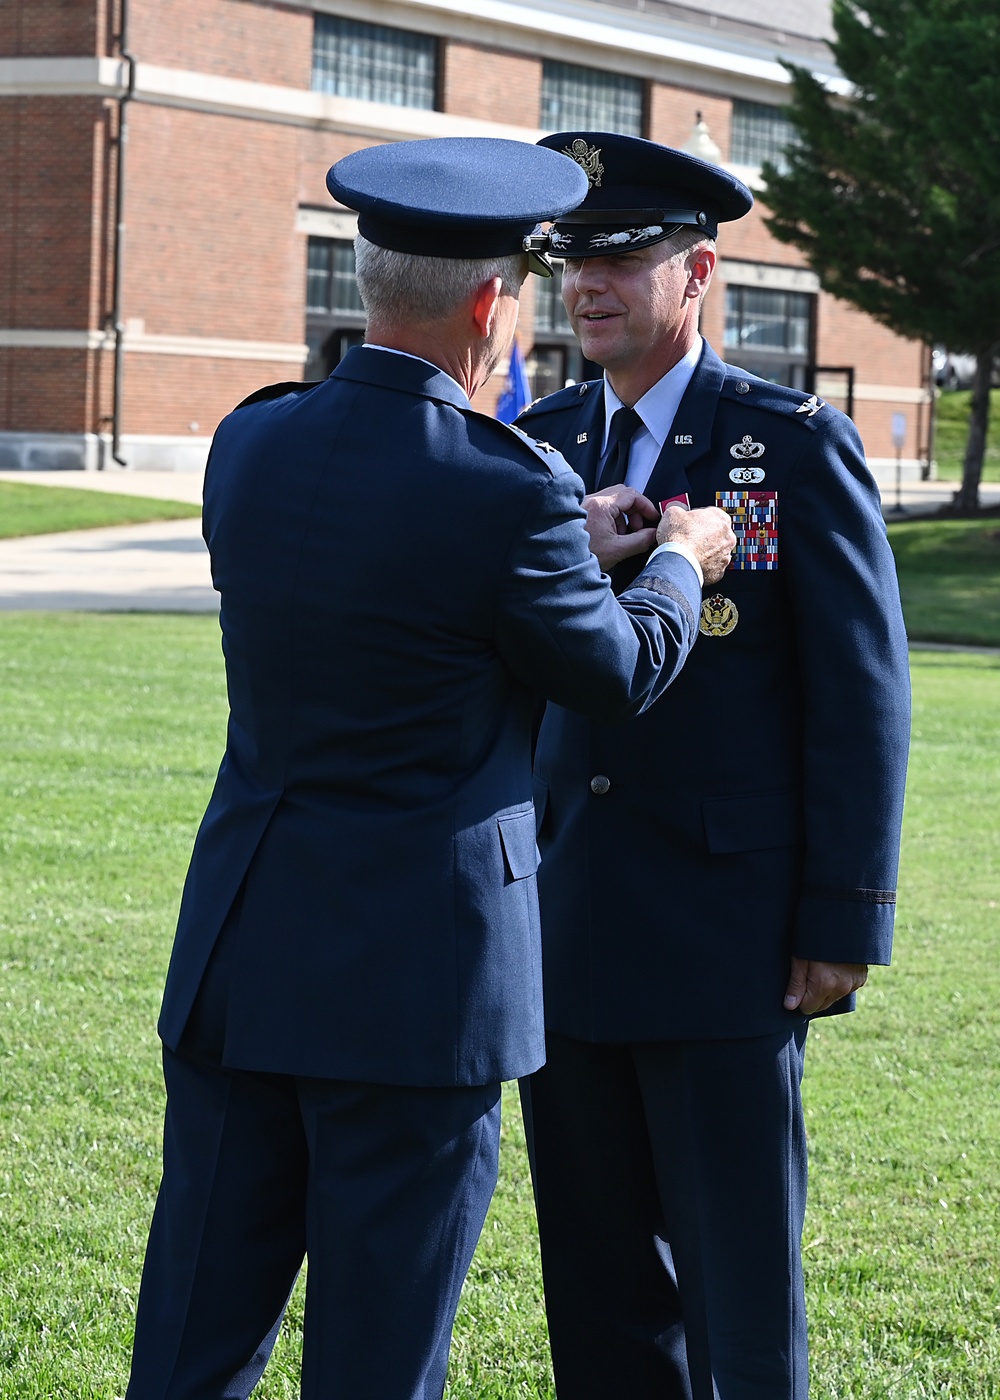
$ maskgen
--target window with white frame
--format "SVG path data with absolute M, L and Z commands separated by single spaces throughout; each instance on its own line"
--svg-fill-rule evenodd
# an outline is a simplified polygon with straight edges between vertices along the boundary
M 729 285 L 726 289 L 724 344 L 726 359 L 768 380 L 801 389 L 806 387 L 809 365 L 812 357 L 816 298 L 813 294 L 756 287 Z
M 588 128 L 639 136 L 643 134 L 645 84 L 642 80 L 625 75 L 552 60 L 544 60 L 543 67 L 541 109 L 541 126 L 549 130 Z
M 730 160 L 733 164 L 757 167 L 770 160 L 780 172 L 787 167 L 786 151 L 797 141 L 796 129 L 780 106 L 739 100 L 733 102 Z
M 312 88 L 318 92 L 400 106 L 432 110 L 435 106 L 438 43 L 435 37 L 318 13 L 315 17 Z

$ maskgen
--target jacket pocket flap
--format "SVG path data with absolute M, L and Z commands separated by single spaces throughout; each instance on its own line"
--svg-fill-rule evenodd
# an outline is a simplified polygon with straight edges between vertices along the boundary
M 498 818 L 498 826 L 507 868 L 512 879 L 517 880 L 535 874 L 539 861 L 535 832 L 535 815 L 533 809 L 504 816 Z
M 793 845 L 802 838 L 798 803 L 794 792 L 784 791 L 759 794 L 737 795 L 704 799 L 702 805 L 703 821 L 708 851 L 714 855 L 768 849 Z

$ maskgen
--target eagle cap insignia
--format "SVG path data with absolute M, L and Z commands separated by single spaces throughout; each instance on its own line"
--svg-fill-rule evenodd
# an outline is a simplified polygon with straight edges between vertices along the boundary
M 737 625 L 739 618 L 738 609 L 731 599 L 721 594 L 714 594 L 703 601 L 699 623 L 699 630 L 704 636 L 721 637 L 729 635 Z
M 762 457 L 765 451 L 763 443 L 755 442 L 750 434 L 746 434 L 739 443 L 732 445 L 730 449 L 731 456 L 739 460 L 754 459 Z
M 594 146 L 589 146 L 587 142 L 581 138 L 577 138 L 570 145 L 563 149 L 562 153 L 568 156 L 581 166 L 586 174 L 591 187 L 600 187 L 604 172 L 604 167 L 600 159 L 601 149 Z

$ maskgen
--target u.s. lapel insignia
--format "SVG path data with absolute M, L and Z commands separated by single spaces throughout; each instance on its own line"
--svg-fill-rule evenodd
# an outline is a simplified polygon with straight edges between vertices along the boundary
M 810 417 L 814 415 L 825 406 L 824 402 L 820 401 L 816 395 L 812 394 L 794 410 L 796 414 Z
M 721 594 L 717 594 L 703 600 L 698 630 L 704 635 L 714 637 L 728 636 L 735 628 L 739 620 L 738 609 L 731 599 Z
M 588 432 L 582 432 L 577 435 L 576 441 L 577 445 L 582 445 L 588 441 Z
M 763 443 L 755 442 L 750 434 L 746 434 L 739 443 L 733 445 L 729 448 L 731 456 L 739 460 L 758 459 L 764 455 L 765 449 Z
M 591 187 L 600 187 L 605 166 L 600 161 L 601 149 L 594 146 L 589 146 L 587 142 L 581 138 L 576 138 L 570 145 L 563 149 L 563 154 L 568 156 L 581 166 L 586 174 Z

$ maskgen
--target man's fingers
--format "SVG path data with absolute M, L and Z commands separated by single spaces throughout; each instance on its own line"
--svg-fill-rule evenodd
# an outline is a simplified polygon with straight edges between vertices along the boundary
M 631 557 L 639 554 L 651 552 L 656 543 L 655 529 L 651 527 L 637 528 L 633 531 L 630 526 L 630 532 L 623 536 L 619 536 L 619 555 L 620 559 Z
M 791 971 L 784 998 L 783 1004 L 786 1010 L 793 1010 L 798 1009 L 806 990 L 808 962 L 794 956 L 791 961 Z
M 641 523 L 643 519 L 650 522 L 655 526 L 660 517 L 660 511 L 650 500 L 637 491 L 632 491 L 632 504 L 623 507 L 629 515 L 629 528 L 632 530 L 644 528 Z
M 791 973 L 784 1000 L 785 1009 L 801 1011 L 804 1015 L 812 1015 L 826 1009 L 866 984 L 868 971 L 867 965 L 803 960 L 793 957 Z

